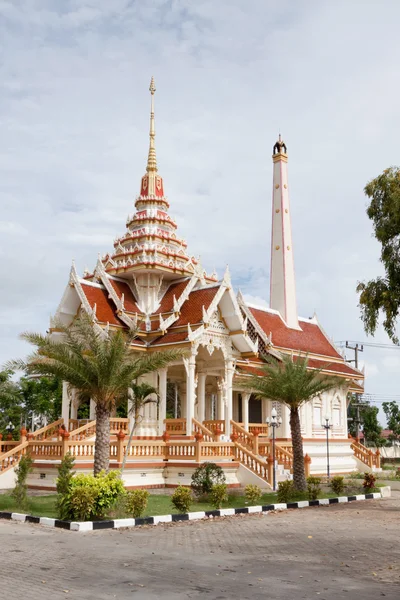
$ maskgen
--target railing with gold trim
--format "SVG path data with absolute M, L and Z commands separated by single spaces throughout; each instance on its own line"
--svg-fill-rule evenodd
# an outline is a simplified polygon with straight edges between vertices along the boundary
M 68 426 L 68 431 L 72 433 L 75 430 L 91 422 L 93 420 L 89 419 L 69 419 Z
M 211 442 L 214 441 L 214 435 L 212 431 L 211 431 L 201 423 L 195 419 L 193 417 L 192 422 L 192 430 L 194 434 L 202 434 L 203 436 L 203 440 Z
M 237 460 L 246 467 L 261 478 L 265 480 L 267 483 L 271 483 L 271 464 L 269 464 L 265 461 L 254 454 L 246 448 L 237 442 L 234 442 L 234 455 Z
M 35 440 L 42 440 L 47 439 L 50 437 L 57 437 L 59 428 L 64 424 L 64 420 L 65 419 L 61 418 L 56 421 L 52 423 L 33 432 L 32 431 L 32 435 Z
M 167 442 L 166 459 L 180 460 L 189 460 L 194 461 L 196 458 L 196 443 L 191 441 L 177 441 L 171 440 Z
M 238 436 L 237 441 L 242 445 L 246 447 L 251 450 L 255 449 L 254 448 L 254 435 L 246 430 L 238 423 L 232 420 L 231 423 L 232 428 L 232 432 Z
M 281 445 L 281 443 L 275 443 L 275 454 L 277 462 L 280 465 L 291 472 L 293 471 L 293 453 L 292 448 L 289 444 Z M 259 455 L 265 457 L 272 456 L 272 443 L 270 440 L 266 442 L 259 440 L 258 451 Z
M 186 435 L 186 418 L 179 418 L 177 419 L 165 419 L 164 422 L 166 432 L 173 435 Z
M 22 441 L 9 440 L 5 440 L 7 441 L 1 441 L 0 444 L 0 455 L 13 449 L 22 443 L 20 442 Z
M 26 454 L 29 442 L 20 443 L 20 444 L 14 448 L 5 453 L 0 456 L 0 474 L 15 466 L 19 461 L 21 457 Z
M 379 449 L 374 452 L 370 449 L 367 448 L 355 439 L 352 440 L 351 447 L 353 450 L 355 457 L 362 462 L 372 469 L 374 467 L 380 469 L 381 461 Z
M 204 422 L 203 420 L 203 425 L 208 429 L 215 434 L 215 430 L 218 429 L 222 435 L 225 431 L 225 421 L 223 420 L 205 420 Z
M 116 417 L 114 418 L 110 418 L 110 432 L 111 434 L 115 434 L 122 430 L 125 434 L 129 434 L 129 418 L 120 418 Z
M 70 440 L 77 441 L 86 439 L 95 435 L 96 431 L 96 420 L 88 422 L 80 427 L 70 432 Z
M 47 440 L 31 440 L 29 444 L 28 452 L 33 459 L 39 459 L 56 460 L 62 458 L 63 446 L 62 442 Z
M 164 458 L 166 453 L 166 448 L 167 444 L 163 441 L 155 440 L 146 440 L 142 441 L 138 440 L 133 440 L 129 449 L 127 457 L 128 461 L 133 460 L 139 458 L 141 459 L 146 458 Z M 124 440 L 124 454 L 126 454 L 127 440 Z

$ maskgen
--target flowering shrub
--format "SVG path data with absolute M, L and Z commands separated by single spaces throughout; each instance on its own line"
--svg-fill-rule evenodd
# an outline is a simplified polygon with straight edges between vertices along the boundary
M 120 475 L 119 471 L 111 471 L 107 474 L 103 471 L 96 476 L 83 474 L 76 475 L 71 479 L 70 484 L 63 503 L 65 512 L 65 518 L 72 519 L 80 519 L 80 515 L 84 515 L 84 520 L 103 518 L 121 496 L 125 494 L 125 490 Z M 81 491 L 83 489 L 88 489 L 92 491 L 86 493 Z
M 311 476 L 307 478 L 307 485 L 308 497 L 310 501 L 318 499 L 318 497 L 321 491 L 320 484 L 322 479 L 314 476 Z
M 245 495 L 246 499 L 249 504 L 253 505 L 260 501 L 260 500 L 262 496 L 262 491 L 260 487 L 256 485 L 248 484 L 245 488 Z
M 220 467 L 214 463 L 210 463 L 206 462 L 196 469 L 192 476 L 191 486 L 194 493 L 198 497 L 209 494 L 212 490 L 215 484 L 223 484 L 226 480 L 225 475 L 221 467 Z
M 217 509 L 221 508 L 222 504 L 228 501 L 227 485 L 223 483 L 219 483 L 214 485 L 211 491 L 210 496 L 210 501 L 213 506 Z
M 149 493 L 146 489 L 136 489 L 128 492 L 126 496 L 125 502 L 125 506 L 128 513 L 133 515 L 133 517 L 138 518 L 142 516 L 146 509 L 148 501 Z
M 171 498 L 172 503 L 176 509 L 182 513 L 187 513 L 190 509 L 191 503 L 192 505 L 193 499 L 192 492 L 190 488 L 179 485 L 176 489 L 174 493 Z
M 344 492 L 345 486 L 344 481 L 344 477 L 342 476 L 334 476 L 330 481 L 330 486 L 333 492 L 339 496 Z
M 288 503 L 293 498 L 295 494 L 294 483 L 292 480 L 286 480 L 278 483 L 277 499 L 279 503 Z

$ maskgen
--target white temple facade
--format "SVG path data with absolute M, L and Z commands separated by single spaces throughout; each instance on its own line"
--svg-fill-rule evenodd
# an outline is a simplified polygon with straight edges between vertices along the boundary
M 127 218 L 125 231 L 114 241 L 113 250 L 100 257 L 93 271 L 79 275 L 74 265 L 55 317 L 68 326 L 82 309 L 92 317 L 94 326 L 100 330 L 138 330 L 132 348 L 139 352 L 150 352 L 171 348 L 185 348 L 186 357 L 168 368 L 148 376 L 148 381 L 159 388 L 160 402 L 146 405 L 136 432 L 137 436 L 158 438 L 166 431 L 173 435 L 193 437 L 196 423 L 217 434 L 220 440 L 229 440 L 233 432 L 245 430 L 268 438 L 269 432 L 266 420 L 274 407 L 282 418 L 282 425 L 277 433 L 279 442 L 290 444 L 289 412 L 287 408 L 266 400 L 260 401 L 239 389 L 238 380 L 249 374 L 261 374 L 260 368 L 268 354 L 278 359 L 289 352 L 294 358 L 308 353 L 310 369 L 322 369 L 323 373 L 341 378 L 345 382 L 342 387 L 315 398 L 301 409 L 301 421 L 305 450 L 312 458 L 312 472 L 323 472 L 325 467 L 325 431 L 322 426 L 324 414 L 331 415 L 332 472 L 347 472 L 356 467 L 347 428 L 347 393 L 362 391 L 364 374 L 348 364 L 315 317 L 308 319 L 299 317 L 297 309 L 288 179 L 288 151 L 280 135 L 272 150 L 273 178 L 270 292 L 270 309 L 256 307 L 247 303 L 241 293 L 235 293 L 228 268 L 220 281 L 215 273 L 207 273 L 197 258 L 189 253 L 187 243 L 178 235 L 177 226 L 169 211 L 169 203 L 165 195 L 163 178 L 159 175 L 156 156 L 154 104 L 155 86 L 153 78 L 150 87 L 151 98 L 150 143 L 146 169 L 135 204 L 135 212 Z M 78 417 L 78 406 L 65 385 L 63 397 L 64 422 Z M 94 405 L 89 416 L 94 419 Z

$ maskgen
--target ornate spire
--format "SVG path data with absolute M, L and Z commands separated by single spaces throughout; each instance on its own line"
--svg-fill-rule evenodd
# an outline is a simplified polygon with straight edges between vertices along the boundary
M 139 202 L 141 198 L 155 198 L 159 199 L 167 206 L 169 205 L 164 197 L 163 179 L 158 174 L 155 145 L 155 129 L 154 106 L 154 96 L 156 89 L 154 79 L 152 76 L 149 89 L 151 96 L 150 129 L 150 140 L 148 157 L 146 169 L 146 173 L 142 178 Z
M 154 107 L 154 96 L 156 89 L 154 79 L 152 76 L 151 80 L 149 90 L 151 94 L 151 101 L 150 124 L 150 141 L 148 158 L 146 170 L 148 173 L 152 171 L 157 173 L 157 166 L 155 144 L 155 130 Z

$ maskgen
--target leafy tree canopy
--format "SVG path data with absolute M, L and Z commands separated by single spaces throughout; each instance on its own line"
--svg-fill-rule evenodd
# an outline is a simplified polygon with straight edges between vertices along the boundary
M 393 401 L 389 402 L 384 402 L 382 406 L 386 416 L 387 420 L 387 425 L 388 429 L 392 430 L 391 440 L 392 439 L 396 440 L 400 439 L 400 407 L 396 402 Z
M 358 282 L 357 291 L 359 295 L 359 304 L 366 333 L 373 334 L 376 330 L 380 313 L 384 316 L 383 326 L 392 341 L 398 345 L 399 340 L 396 330 L 396 322 L 399 314 L 400 304 L 400 167 L 391 167 L 367 184 L 364 190 L 366 195 L 371 200 L 366 211 L 373 224 L 374 234 L 381 246 L 381 254 L 380 259 L 384 268 L 385 274 L 367 282 Z

